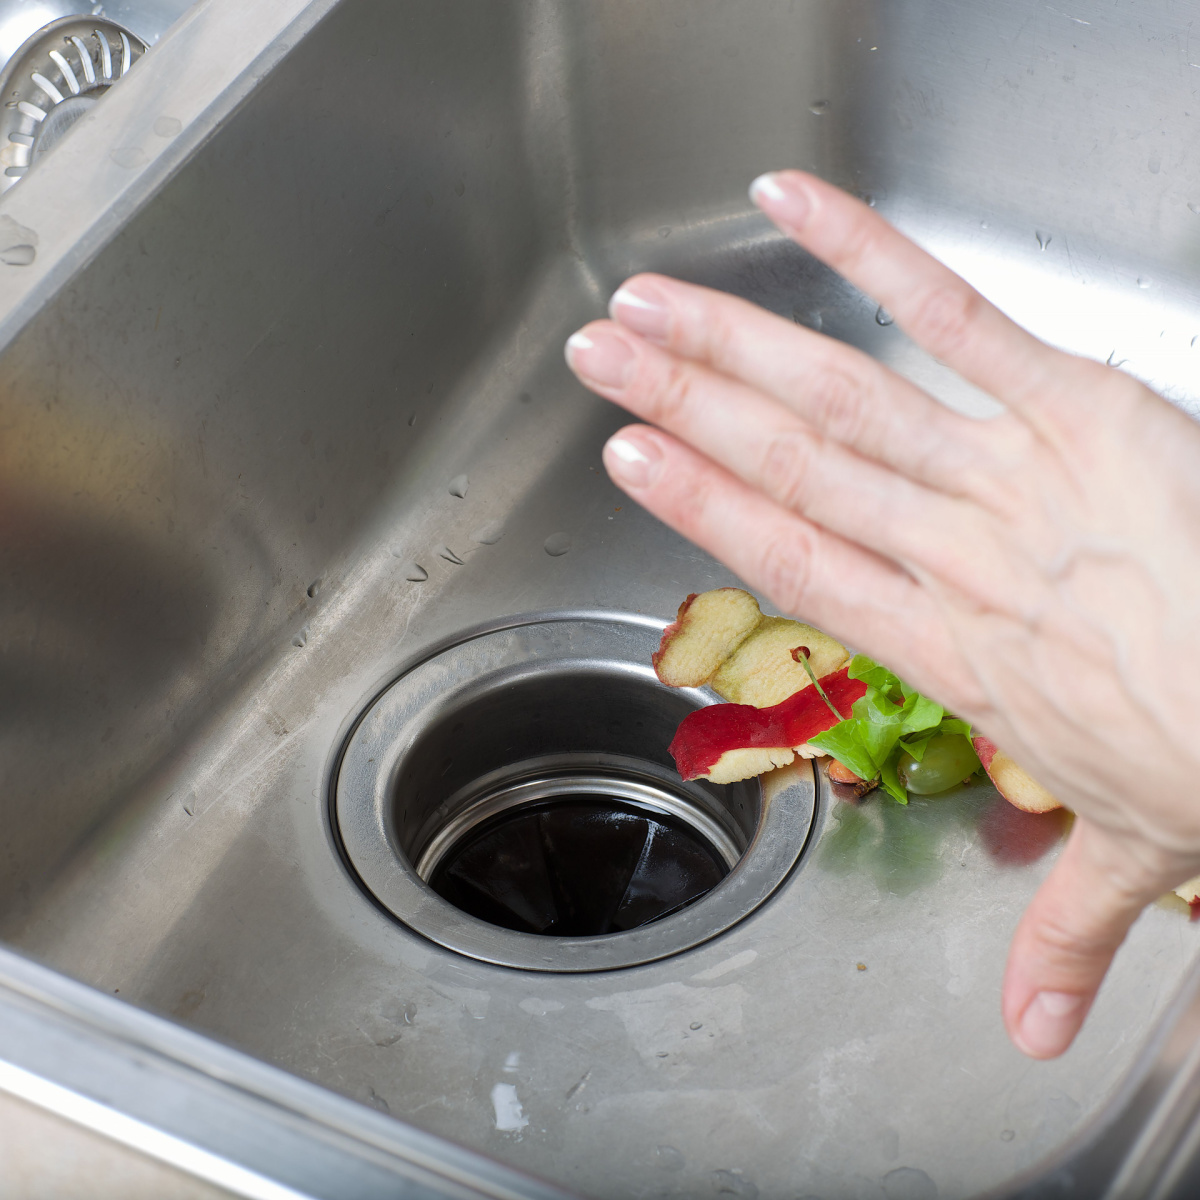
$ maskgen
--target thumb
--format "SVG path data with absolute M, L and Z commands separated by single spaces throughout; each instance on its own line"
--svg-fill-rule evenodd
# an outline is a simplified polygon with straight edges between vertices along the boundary
M 1085 819 L 1077 818 L 1062 854 L 1023 915 L 1010 948 L 1003 991 L 1003 1017 L 1010 1038 L 1022 1052 L 1038 1060 L 1056 1057 L 1068 1048 L 1085 1019 L 1114 954 L 1141 910 L 1163 889 L 1118 837 Z

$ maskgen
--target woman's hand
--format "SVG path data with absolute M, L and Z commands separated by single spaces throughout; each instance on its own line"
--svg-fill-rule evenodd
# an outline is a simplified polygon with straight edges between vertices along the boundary
M 810 621 L 889 666 L 1001 745 L 1079 816 L 1063 853 L 1022 919 L 1010 952 L 1002 1007 L 1010 1036 L 1025 1053 L 1044 1059 L 1064 1052 L 1082 1023 L 1116 948 L 1145 904 L 1200 869 L 1200 426 L 1123 373 L 1050 348 L 1022 330 L 866 206 L 811 175 L 785 171 L 756 180 L 752 198 L 782 230 L 888 309 L 908 336 L 1004 405 L 1004 414 L 984 422 L 957 415 L 870 357 L 727 295 L 649 274 L 632 278 L 611 299 L 612 320 L 591 323 L 568 341 L 568 361 L 583 383 L 651 424 L 629 426 L 609 441 L 603 457 L 614 482 L 659 518 L 709 551 L 788 614 Z

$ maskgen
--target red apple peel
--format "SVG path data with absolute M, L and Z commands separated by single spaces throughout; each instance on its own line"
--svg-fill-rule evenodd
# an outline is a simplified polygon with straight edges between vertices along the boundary
M 693 711 L 683 720 L 669 748 L 683 780 L 706 778 L 716 782 L 733 782 L 791 762 L 797 750 L 813 737 L 837 724 L 837 719 L 814 687 L 797 692 L 773 707 L 761 708 L 739 704 L 719 704 Z M 847 668 L 822 677 L 820 682 L 834 708 L 849 718 L 853 703 L 866 694 L 867 683 L 849 677 Z
M 1016 808 L 1029 813 L 1045 813 L 1064 807 L 1053 795 L 1026 772 L 1009 756 L 988 739 L 981 736 L 974 736 L 972 743 L 981 763 L 992 782 L 1003 797 Z

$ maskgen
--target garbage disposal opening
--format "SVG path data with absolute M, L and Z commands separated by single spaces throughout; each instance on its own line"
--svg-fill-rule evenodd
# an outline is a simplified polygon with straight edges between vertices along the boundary
M 334 793 L 334 816 L 347 858 L 367 890 L 399 921 L 446 947 L 504 965 L 546 970 L 608 969 L 666 956 L 717 935 L 762 902 L 786 875 L 804 847 L 816 798 L 808 765 L 782 774 L 766 792 L 757 779 L 726 786 L 679 779 L 667 748 L 683 716 L 715 698 L 697 690 L 665 688 L 648 665 L 660 627 L 640 620 L 562 618 L 534 622 L 462 640 L 401 676 L 365 713 L 347 744 Z

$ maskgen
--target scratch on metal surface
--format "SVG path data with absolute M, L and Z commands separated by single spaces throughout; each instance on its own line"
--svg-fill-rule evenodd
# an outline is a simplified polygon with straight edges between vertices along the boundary
M 1091 26 L 1091 22 L 1074 16 L 1061 10 L 1056 9 L 1049 5 L 1046 5 L 1047 10 L 1058 15 L 1063 16 L 1077 24 L 1084 26 Z

